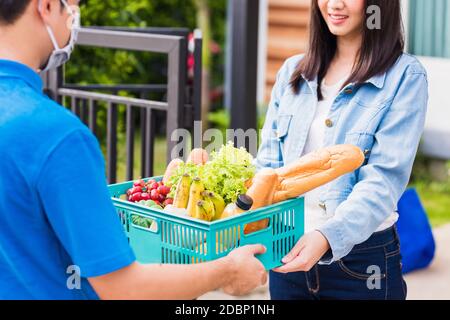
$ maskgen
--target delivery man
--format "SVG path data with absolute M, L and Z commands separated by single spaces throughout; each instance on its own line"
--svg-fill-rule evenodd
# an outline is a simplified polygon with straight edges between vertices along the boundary
M 38 72 L 58 67 L 68 60 L 75 43 L 79 24 L 79 12 L 72 7 L 78 5 L 78 0 L 0 0 L 0 299 L 193 299 L 209 291 L 222 288 L 228 293 L 237 295 L 244 294 L 267 281 L 263 265 L 253 256 L 264 253 L 265 248 L 260 245 L 244 247 L 236 250 L 223 259 L 198 265 L 144 265 L 137 263 L 125 236 L 105 186 L 104 163 L 97 140 L 75 116 L 42 94 L 43 87 Z M 69 279 L 77 269 L 81 275 L 79 285 L 72 285 Z

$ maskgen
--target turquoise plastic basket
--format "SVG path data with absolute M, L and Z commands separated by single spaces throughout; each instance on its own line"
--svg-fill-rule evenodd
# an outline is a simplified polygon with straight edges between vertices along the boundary
M 133 186 L 133 182 L 126 182 L 109 186 L 110 194 L 132 248 L 138 261 L 142 263 L 184 264 L 199 263 L 214 260 L 225 256 L 235 248 L 250 244 L 263 244 L 267 249 L 266 253 L 257 257 L 268 270 L 281 266 L 281 259 L 289 252 L 304 233 L 304 201 L 302 197 L 246 213 L 239 216 L 213 222 L 207 222 L 192 218 L 173 214 L 160 210 L 147 208 L 118 198 Z M 245 225 L 268 218 L 269 223 L 267 228 L 248 235 L 244 234 Z M 153 220 L 152 228 L 144 228 L 133 224 L 132 219 L 133 214 L 139 216 Z M 161 176 L 151 179 L 160 180 Z

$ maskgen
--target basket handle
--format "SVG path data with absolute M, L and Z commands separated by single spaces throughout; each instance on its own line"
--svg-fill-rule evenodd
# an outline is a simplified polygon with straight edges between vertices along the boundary
M 264 227 L 263 229 L 247 234 L 245 234 L 245 226 L 251 223 L 246 223 L 242 225 L 241 233 L 244 238 L 250 238 L 258 236 L 258 235 L 270 232 L 271 234 L 272 229 L 272 225 L 273 225 L 269 219 L 269 221 L 267 227 Z M 270 218 L 265 218 L 263 219 L 258 220 L 254 222 L 251 222 L 253 223 L 257 222 Z
M 135 224 L 132 220 L 132 216 L 131 214 L 129 218 L 130 222 L 130 225 L 135 228 L 137 228 L 144 231 L 157 234 L 161 231 L 160 230 L 159 226 L 160 224 L 157 218 L 149 217 L 151 218 L 138 214 L 134 213 L 133 215 L 137 215 L 142 217 L 144 218 L 151 219 L 152 221 L 150 228 L 143 227 Z

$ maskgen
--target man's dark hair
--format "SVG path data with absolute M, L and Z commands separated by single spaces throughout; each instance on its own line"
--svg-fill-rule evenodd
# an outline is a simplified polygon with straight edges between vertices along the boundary
M 0 25 L 9 25 L 14 23 L 19 18 L 20 18 L 25 11 L 31 1 L 32 0 L 0 0 Z

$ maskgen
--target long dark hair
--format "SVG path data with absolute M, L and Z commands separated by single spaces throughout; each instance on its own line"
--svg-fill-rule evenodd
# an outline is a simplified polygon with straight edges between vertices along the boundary
M 360 84 L 366 81 L 372 77 L 386 72 L 397 60 L 404 50 L 404 34 L 403 30 L 400 0 L 365 0 L 365 13 L 370 6 L 375 5 L 380 8 L 381 16 L 381 29 L 370 29 L 367 27 L 363 26 L 362 45 L 359 54 L 359 58 L 355 62 L 352 73 L 343 86 L 344 87 L 350 83 Z M 337 37 L 331 33 L 321 13 L 317 0 L 312 0 L 309 47 L 306 54 L 299 64 L 290 81 L 291 86 L 296 94 L 305 79 L 311 81 L 317 76 L 319 84 L 321 83 L 335 55 L 337 48 Z M 318 87 L 318 98 L 322 99 L 320 84 Z M 365 23 L 370 14 L 366 14 Z

